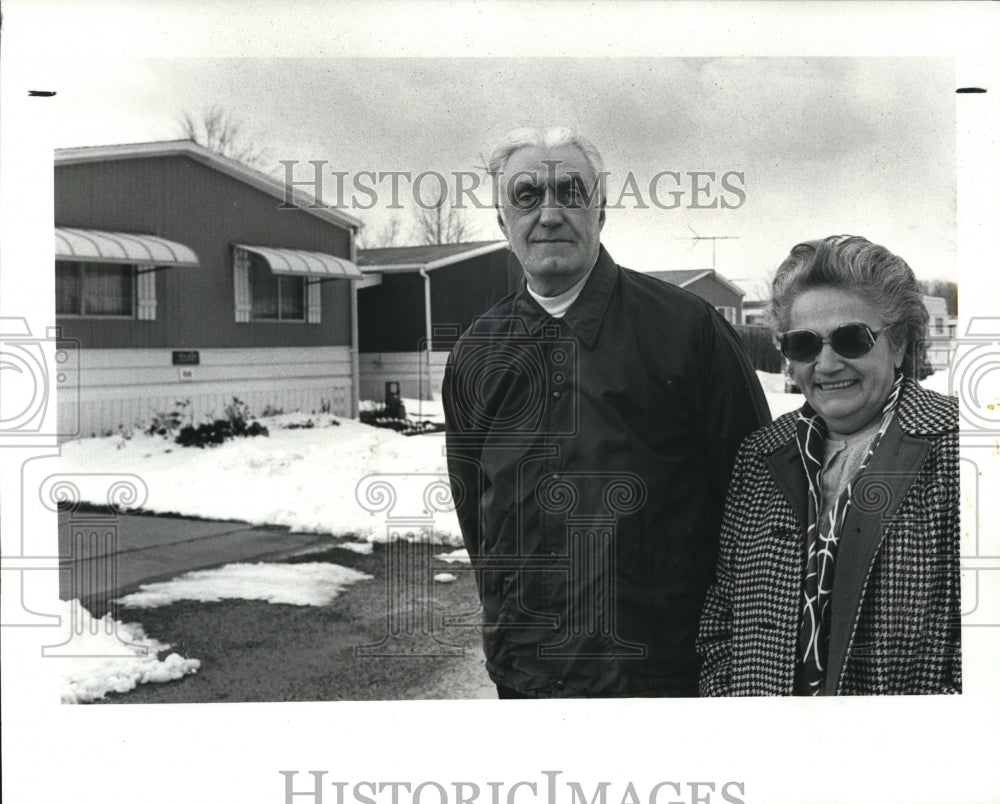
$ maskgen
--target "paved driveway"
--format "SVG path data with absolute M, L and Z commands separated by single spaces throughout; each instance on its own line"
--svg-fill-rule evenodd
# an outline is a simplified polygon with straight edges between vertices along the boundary
M 64 512 L 59 514 L 60 597 L 65 600 L 76 598 L 86 601 L 96 601 L 126 594 L 144 583 L 171 578 L 188 571 L 218 566 L 232 562 L 283 558 L 313 545 L 330 541 L 330 536 L 322 534 L 291 533 L 284 527 L 257 527 L 234 521 L 207 521 L 177 517 L 134 514 L 109 515 L 103 512 Z

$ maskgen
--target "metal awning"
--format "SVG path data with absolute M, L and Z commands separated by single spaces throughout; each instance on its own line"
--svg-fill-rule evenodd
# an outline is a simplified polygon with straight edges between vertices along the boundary
M 194 251 L 185 245 L 152 235 L 63 227 L 55 227 L 55 256 L 57 260 L 115 263 L 169 267 L 197 267 L 200 263 Z
M 304 250 L 234 244 L 234 247 L 256 254 L 265 260 L 274 274 L 311 277 L 318 279 L 334 279 L 339 278 L 362 279 L 363 275 L 355 263 L 349 260 L 324 253 Z

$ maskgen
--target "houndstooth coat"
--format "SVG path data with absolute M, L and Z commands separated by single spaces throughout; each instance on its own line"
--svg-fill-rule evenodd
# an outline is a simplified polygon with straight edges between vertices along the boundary
M 828 662 L 823 694 L 914 694 L 961 692 L 960 626 L 958 428 L 958 401 L 921 388 L 909 379 L 904 384 L 895 416 L 868 468 L 855 484 L 854 504 L 845 521 L 836 558 Z M 700 684 L 701 695 L 788 695 L 793 694 L 805 556 L 807 483 L 794 436 L 796 412 L 792 412 L 746 438 L 737 457 L 726 504 L 717 573 L 703 609 L 697 647 L 703 659 Z

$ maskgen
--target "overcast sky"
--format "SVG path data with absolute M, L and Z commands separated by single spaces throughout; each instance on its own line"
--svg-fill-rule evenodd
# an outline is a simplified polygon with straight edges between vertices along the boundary
M 219 103 L 244 121 L 244 129 L 267 148 L 273 174 L 283 176 L 278 160 L 300 160 L 299 179 L 313 176 L 307 160 L 328 160 L 324 189 L 332 204 L 333 171 L 347 171 L 347 191 L 359 171 L 453 172 L 473 170 L 505 131 L 521 125 L 565 124 L 589 136 L 605 156 L 610 204 L 628 191 L 608 217 L 603 240 L 618 262 L 642 270 L 712 268 L 712 243 L 687 240 L 693 235 L 731 238 L 715 242 L 717 269 L 732 279 L 763 280 L 796 242 L 835 233 L 863 234 L 905 257 L 920 277 L 956 279 L 954 61 L 946 58 L 325 58 L 269 57 L 215 58 L 178 56 L 169 58 L 54 59 L 50 75 L 58 146 L 92 145 L 176 138 L 180 113 Z M 347 209 L 377 231 L 391 214 L 389 181 L 357 179 L 382 191 L 373 209 Z M 501 237 L 488 209 L 468 212 L 476 239 Z M 400 197 L 412 206 L 413 186 L 403 179 Z M 347 192 L 345 202 L 371 203 L 367 194 Z M 665 170 L 681 176 L 660 175 L 654 200 L 649 184 Z M 725 173 L 743 196 L 719 184 Z M 426 200 L 438 185 L 431 181 L 421 185 Z M 706 189 L 695 198 L 692 181 Z

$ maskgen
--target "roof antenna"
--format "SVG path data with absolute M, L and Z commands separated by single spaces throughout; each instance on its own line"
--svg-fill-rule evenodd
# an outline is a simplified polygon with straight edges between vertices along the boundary
M 689 237 L 676 237 L 673 239 L 684 239 L 693 241 L 691 249 L 698 245 L 698 241 L 707 240 L 712 241 L 712 270 L 716 270 L 716 241 L 723 239 L 739 239 L 739 236 L 700 236 L 689 224 L 688 227 L 694 236 Z

